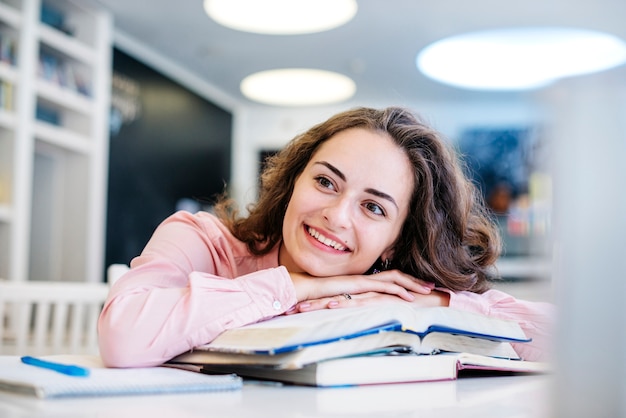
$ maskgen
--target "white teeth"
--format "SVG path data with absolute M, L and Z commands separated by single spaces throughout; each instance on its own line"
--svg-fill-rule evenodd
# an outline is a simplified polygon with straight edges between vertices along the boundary
M 345 251 L 346 247 L 341 244 L 334 241 L 322 235 L 317 231 L 310 227 L 307 230 L 310 235 L 320 242 L 328 246 L 340 251 Z

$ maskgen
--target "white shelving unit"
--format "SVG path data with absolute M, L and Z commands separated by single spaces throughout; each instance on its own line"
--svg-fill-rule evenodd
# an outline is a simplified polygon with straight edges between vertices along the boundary
M 112 17 L 92 0 L 0 0 L 0 82 L 11 102 L 0 107 L 0 277 L 15 281 L 38 280 L 103 281 L 104 238 L 108 152 L 108 119 L 110 96 L 112 34 Z M 2 59 L 7 47 L 13 53 L 7 61 Z

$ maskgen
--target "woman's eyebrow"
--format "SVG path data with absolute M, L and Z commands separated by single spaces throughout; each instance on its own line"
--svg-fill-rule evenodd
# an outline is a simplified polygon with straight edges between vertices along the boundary
M 393 197 L 381 191 L 374 189 L 369 188 L 364 191 L 366 192 L 372 194 L 383 199 L 387 200 L 393 204 L 399 211 L 399 208 L 395 200 Z
M 394 198 L 386 193 L 385 193 L 376 189 L 367 188 L 369 189 L 365 189 L 365 192 L 387 200 L 393 204 L 398 210 L 399 208 Z M 323 165 L 329 169 L 343 181 L 345 182 L 346 178 L 344 174 L 336 167 L 329 163 L 325 161 L 314 162 L 316 164 Z
M 318 161 L 320 162 L 315 162 L 315 164 L 319 164 L 325 166 L 341 179 L 342 181 L 346 181 L 346 178 L 344 174 L 336 167 L 329 163 L 325 161 Z

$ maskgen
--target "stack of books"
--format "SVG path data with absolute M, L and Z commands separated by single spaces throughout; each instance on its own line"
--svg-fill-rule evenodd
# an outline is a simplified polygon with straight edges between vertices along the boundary
M 445 307 L 431 308 L 417 308 L 407 304 L 390 304 L 373 307 L 322 310 L 278 317 L 265 321 L 226 331 L 210 343 L 177 356 L 169 362 L 173 365 L 198 365 L 203 373 L 214 374 L 234 373 L 242 377 L 304 385 L 325 387 L 444 380 L 457 379 L 461 370 L 490 371 L 494 373 L 535 373 L 549 371 L 546 363 L 524 361 L 516 353 L 510 343 L 525 343 L 530 341 L 516 322 L 460 311 Z

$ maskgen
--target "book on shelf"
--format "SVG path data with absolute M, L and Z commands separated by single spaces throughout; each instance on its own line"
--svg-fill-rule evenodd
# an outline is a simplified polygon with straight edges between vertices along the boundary
M 43 2 L 41 6 L 41 10 L 40 17 L 41 22 L 69 36 L 74 36 L 74 30 L 70 26 L 66 24 L 66 17 L 64 12 L 60 9 L 56 8 L 49 4 Z
M 11 66 L 15 66 L 17 62 L 17 44 L 15 38 L 5 33 L 0 32 L 0 61 L 7 64 Z
M 43 398 L 60 398 L 94 396 L 140 395 L 176 393 L 209 392 L 235 390 L 242 388 L 242 378 L 231 374 L 211 376 L 195 371 L 190 371 L 167 367 L 152 367 L 128 369 L 105 368 L 98 356 L 67 355 L 44 356 L 43 359 L 57 363 L 87 368 L 89 372 L 87 376 L 76 376 L 68 375 L 52 370 L 21 363 L 19 356 L 0 356 L 0 391 L 4 391 Z
M 62 126 L 61 117 L 61 113 L 56 109 L 50 106 L 44 105 L 37 103 L 36 108 L 36 119 L 56 126 Z
M 338 358 L 312 363 L 296 369 L 286 369 L 274 366 L 254 364 L 204 364 L 201 369 L 203 373 L 212 374 L 234 373 L 242 377 L 259 380 L 266 380 L 290 384 L 323 387 L 357 386 L 379 384 L 455 380 L 466 373 L 478 372 L 482 374 L 497 375 L 516 373 L 544 373 L 550 370 L 548 363 L 534 362 L 496 358 L 466 353 L 443 353 L 431 355 L 385 353 L 368 355 Z
M 2 80 L 0 83 L 0 108 L 9 111 L 13 110 L 13 84 L 9 82 Z
M 70 60 L 59 57 L 46 51 L 41 51 L 39 56 L 38 75 L 41 79 L 68 90 L 82 95 L 87 97 L 91 97 L 91 92 L 88 80 L 84 72 L 81 72 L 79 65 Z
M 212 359 L 219 354 L 245 358 L 241 355 L 254 355 L 257 359 L 286 358 L 300 351 L 313 351 L 318 353 L 315 361 L 323 359 L 325 349 L 331 355 L 338 352 L 341 356 L 393 345 L 410 346 L 415 353 L 430 353 L 440 351 L 462 351 L 485 355 L 510 358 L 517 356 L 510 346 L 510 342 L 525 342 L 530 341 L 516 322 L 453 309 L 447 307 L 417 308 L 405 303 L 394 303 L 369 307 L 320 310 L 292 315 L 285 315 L 237 328 L 226 330 L 211 342 L 174 358 L 173 362 L 202 362 L 202 356 Z

